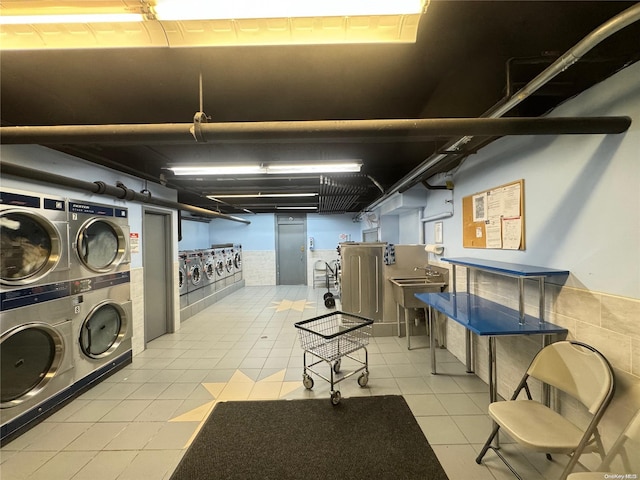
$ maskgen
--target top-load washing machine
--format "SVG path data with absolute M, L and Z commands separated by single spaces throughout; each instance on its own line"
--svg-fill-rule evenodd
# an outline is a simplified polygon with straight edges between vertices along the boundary
M 63 198 L 17 190 L 2 189 L 0 193 L 0 280 L 2 292 L 21 288 L 28 285 L 40 285 L 69 280 L 68 230 L 67 201 Z
M 2 293 L 2 320 L 0 324 L 0 431 L 0 440 L 3 444 L 42 420 L 73 395 L 74 376 L 72 318 L 72 307 L 69 295 L 69 281 L 50 284 L 25 287 Z
M 69 219 L 71 248 L 72 252 L 70 260 L 71 264 L 70 279 L 80 279 L 113 272 L 128 271 L 130 267 L 128 209 L 80 201 L 69 200 Z
M 233 255 L 234 277 L 234 282 L 238 282 L 242 280 L 243 276 L 242 271 L 242 246 L 239 244 L 233 244 Z

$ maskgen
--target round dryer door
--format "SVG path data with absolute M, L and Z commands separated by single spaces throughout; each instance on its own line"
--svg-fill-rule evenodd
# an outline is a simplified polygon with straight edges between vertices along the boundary
M 2 213 L 0 220 L 0 235 L 1 239 L 0 254 L 0 269 L 2 283 L 10 285 L 25 285 L 38 280 L 42 278 L 56 266 L 60 259 L 61 253 L 61 239 L 58 232 L 51 222 L 40 216 L 27 212 L 9 210 Z
M 56 373 L 62 360 L 64 345 L 62 337 L 52 328 L 45 324 L 26 324 L 7 332 L 2 336 L 0 351 L 1 360 L 0 365 L 2 382 L 0 387 L 1 409 L 14 406 L 32 397 L 42 390 L 49 381 Z
M 80 334 L 80 346 L 85 355 L 92 358 L 102 358 L 111 354 L 119 345 L 126 332 L 127 324 L 126 314 L 119 304 L 109 302 L 105 302 L 95 307 L 85 320 L 82 326 Z
M 122 260 L 126 252 L 126 239 L 123 231 L 116 225 L 101 219 L 93 219 L 88 222 L 80 229 L 77 239 L 77 248 L 78 256 L 85 266 L 94 271 L 100 273 L 105 273 L 114 269 Z

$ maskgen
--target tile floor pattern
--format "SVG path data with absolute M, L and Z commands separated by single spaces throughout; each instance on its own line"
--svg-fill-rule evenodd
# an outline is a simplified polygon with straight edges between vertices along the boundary
M 334 311 L 324 308 L 322 288 L 280 286 L 276 287 L 245 287 L 184 322 L 179 332 L 163 336 L 149 343 L 146 350 L 135 357 L 133 362 L 0 450 L 0 475 L 3 480 L 33 479 L 60 480 L 111 480 L 168 479 L 215 402 L 229 400 L 325 398 L 330 409 L 329 383 L 317 377 L 312 391 L 302 387 L 302 353 L 293 323 Z M 483 381 L 464 372 L 464 365 L 446 350 L 437 350 L 439 375 L 430 375 L 427 336 L 412 338 L 412 351 L 406 350 L 406 340 L 393 337 L 373 337 L 368 347 L 370 375 L 368 385 L 361 389 L 353 376 L 338 385 L 343 398 L 360 395 L 403 394 L 450 479 L 514 479 L 504 465 L 489 451 L 482 466 L 473 461 L 491 426 L 487 415 L 488 387 Z M 515 466 L 526 480 L 558 478 L 562 465 L 546 461 L 543 455 L 526 455 L 503 439 L 502 448 L 514 459 Z M 342 370 L 348 373 L 350 360 L 343 359 Z

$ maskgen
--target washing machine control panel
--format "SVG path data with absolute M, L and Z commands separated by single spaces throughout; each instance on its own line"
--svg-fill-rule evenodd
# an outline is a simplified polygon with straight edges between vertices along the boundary
M 130 282 L 130 272 L 126 271 L 127 272 L 121 272 L 76 280 L 70 282 L 71 295 L 75 295 L 113 286 Z
M 33 305 L 57 299 L 66 297 L 70 295 L 70 288 L 68 282 L 59 282 L 51 284 L 35 286 L 1 293 L 0 300 L 1 310 L 5 311 L 21 307 Z

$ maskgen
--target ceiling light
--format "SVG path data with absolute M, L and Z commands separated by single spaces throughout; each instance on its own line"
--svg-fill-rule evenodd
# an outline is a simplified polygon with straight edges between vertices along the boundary
M 425 7 L 425 1 L 421 0 L 276 0 L 265 1 L 261 0 L 236 0 L 232 2 L 204 2 L 200 0 L 158 0 L 154 9 L 156 16 L 159 20 L 206 20 L 229 19 L 284 18 L 335 17 L 367 16 L 372 15 L 406 15 L 422 13 Z
M 293 163 L 250 165 L 243 164 L 233 165 L 230 164 L 213 166 L 205 165 L 181 166 L 177 166 L 167 167 L 176 175 L 189 175 L 193 176 L 202 175 L 235 175 L 258 174 L 277 174 L 336 173 L 359 172 L 362 166 L 362 161 L 348 161 L 344 162 Z
M 136 13 L 95 13 L 93 14 L 73 14 L 29 15 L 0 15 L 0 25 L 15 25 L 38 24 L 77 24 L 100 23 L 142 22 L 145 18 L 144 15 Z
M 206 197 L 212 199 L 229 198 L 274 198 L 297 197 L 311 197 L 318 196 L 318 193 L 263 193 L 259 192 L 254 194 L 233 194 L 209 195 Z

